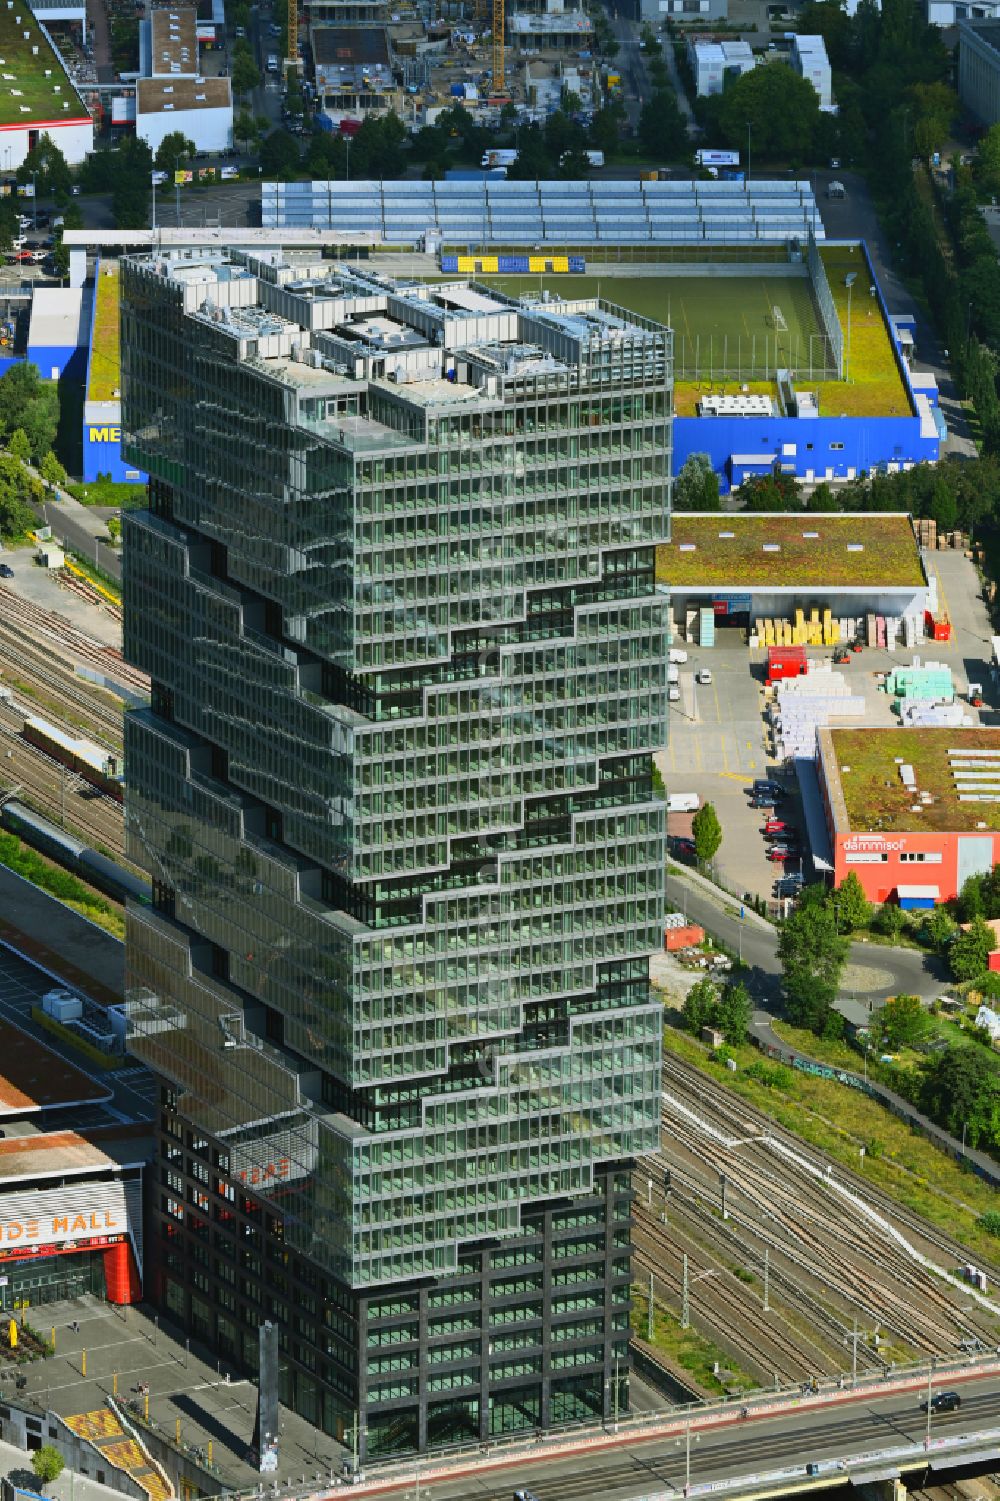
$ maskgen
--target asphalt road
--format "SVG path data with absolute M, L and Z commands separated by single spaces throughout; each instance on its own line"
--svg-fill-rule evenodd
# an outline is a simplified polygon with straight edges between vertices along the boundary
M 920 1408 L 921 1395 L 915 1392 L 874 1399 L 863 1399 L 817 1411 L 793 1409 L 775 1417 L 734 1421 L 692 1437 L 690 1449 L 690 1480 L 693 1487 L 729 1477 L 799 1467 L 801 1472 L 808 1462 L 873 1455 L 882 1450 L 922 1445 L 927 1422 Z M 631 1442 L 603 1450 L 589 1450 L 555 1461 L 537 1460 L 448 1482 L 435 1480 L 428 1490 L 437 1501 L 509 1501 L 513 1487 L 526 1487 L 541 1501 L 578 1501 L 599 1496 L 605 1501 L 625 1501 L 667 1487 L 681 1492 L 685 1484 L 686 1450 L 684 1438 L 672 1436 L 643 1443 Z M 958 1412 L 933 1417 L 932 1436 L 955 1436 L 995 1427 L 1000 1419 L 1000 1398 L 994 1378 L 961 1385 L 962 1405 Z M 386 1490 L 390 1494 L 402 1493 L 404 1484 Z M 406 1488 L 413 1491 L 412 1473 Z
M 678 866 L 668 865 L 668 906 L 679 908 L 741 957 L 750 970 L 744 980 L 756 1000 L 769 1009 L 776 1005 L 781 970 L 777 957 L 777 932 L 739 921 L 739 902 L 720 893 L 720 899 L 706 894 L 685 877 Z M 931 997 L 937 995 L 948 977 L 938 960 L 922 951 L 854 942 L 850 948 L 842 991 L 842 1008 L 851 1020 L 859 1020 L 867 1003 L 902 993 Z

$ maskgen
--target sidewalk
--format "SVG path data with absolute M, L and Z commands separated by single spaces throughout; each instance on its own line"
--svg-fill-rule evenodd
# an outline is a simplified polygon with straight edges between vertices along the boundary
M 132 1391 L 142 1383 L 149 1388 L 149 1424 L 165 1442 L 174 1443 L 179 1430 L 182 1452 L 196 1457 L 203 1468 L 211 1468 L 221 1490 L 248 1489 L 260 1483 L 260 1474 L 248 1459 L 254 1428 L 257 1396 L 255 1384 L 228 1371 L 225 1362 L 195 1342 L 174 1338 L 166 1324 L 142 1307 L 117 1308 L 90 1297 L 28 1309 L 28 1321 L 45 1335 L 54 1326 L 57 1355 L 17 1368 L 28 1379 L 24 1393 L 66 1419 L 102 1410 L 114 1389 L 116 1371 L 119 1400 L 136 1405 L 126 1413 L 141 1435 L 145 1413 L 145 1397 Z M 315 1482 L 326 1486 L 340 1469 L 344 1449 L 335 1441 L 283 1407 L 280 1411 L 279 1470 L 269 1481 L 287 1489 Z
M 715 903 L 720 911 L 739 918 L 746 924 L 772 934 L 776 933 L 774 925 L 735 895 L 721 888 L 690 866 L 676 861 L 668 856 L 667 861 L 668 872 L 674 879 L 686 880 L 695 889 Z
M 31 1455 L 9 1443 L 0 1440 L 0 1474 L 18 1487 L 42 1494 L 50 1501 L 123 1501 L 122 1493 L 81 1474 L 65 1469 L 58 1479 L 42 1486 L 30 1468 Z

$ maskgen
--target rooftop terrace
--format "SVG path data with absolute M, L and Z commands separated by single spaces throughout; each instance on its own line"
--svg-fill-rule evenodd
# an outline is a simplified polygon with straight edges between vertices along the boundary
M 89 121 L 90 117 L 55 52 L 43 33 L 26 0 L 18 0 L 13 8 L 0 5 L 0 126 L 35 126 L 45 124 L 65 124 L 75 121 Z
M 672 523 L 672 543 L 657 547 L 656 579 L 673 587 L 765 586 L 772 589 L 879 587 L 886 588 L 920 587 L 926 580 L 911 522 L 905 514 L 876 513 L 835 515 L 675 512 Z
M 969 785 L 983 788 L 985 774 L 995 766 L 1000 779 L 1000 730 L 993 728 L 883 728 L 867 726 L 853 729 L 820 729 L 819 743 L 836 826 L 840 832 L 970 832 L 979 829 L 1000 830 L 1000 802 L 962 800 L 955 772 L 971 765 L 978 770 Z M 905 787 L 900 774 L 900 763 L 913 767 L 915 790 Z M 920 802 L 920 793 L 929 793 L 932 800 L 925 805 Z

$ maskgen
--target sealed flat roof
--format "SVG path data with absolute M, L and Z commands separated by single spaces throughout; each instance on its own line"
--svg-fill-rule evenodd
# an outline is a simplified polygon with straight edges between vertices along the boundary
M 165 113 L 195 109 L 225 108 L 231 104 L 230 80 L 226 78 L 204 78 L 157 77 L 137 80 L 137 109 L 140 114 Z
M 656 579 L 672 587 L 745 589 L 751 587 L 811 589 L 898 588 L 919 587 L 927 583 L 909 516 L 899 513 L 812 515 L 805 513 L 673 513 L 671 543 L 657 547 Z
M 0 1183 L 26 1178 L 38 1181 L 49 1177 L 87 1173 L 143 1163 L 148 1158 L 151 1145 L 151 1129 L 147 1123 L 98 1130 L 49 1132 L 0 1140 Z
M 18 1116 L 51 1108 L 104 1102 L 112 1097 L 111 1089 L 91 1078 L 39 1040 L 12 1025 L 0 1023 L 0 1118 Z
M 818 743 L 837 832 L 884 835 L 896 832 L 987 832 L 1000 830 L 1000 729 L 983 727 L 888 728 L 867 726 L 855 728 L 820 728 Z M 905 786 L 900 773 L 901 764 L 913 769 L 913 785 Z
M 174 6 L 153 10 L 150 17 L 151 35 L 151 71 L 153 75 L 191 75 L 197 72 L 197 24 L 195 8 Z

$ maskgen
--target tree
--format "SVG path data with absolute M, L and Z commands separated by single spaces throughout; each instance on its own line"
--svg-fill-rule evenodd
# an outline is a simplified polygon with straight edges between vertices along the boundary
M 898 939 L 906 925 L 906 919 L 904 913 L 895 903 L 885 901 L 879 909 L 872 920 L 872 927 L 878 933 L 891 939 Z
M 877 1019 L 878 1045 L 892 1051 L 905 1047 L 914 1047 L 926 1037 L 931 1025 L 928 1015 L 917 996 L 902 994 L 889 1000 L 881 1010 Z
M 739 498 L 745 509 L 752 512 L 774 512 L 795 511 L 801 509 L 798 484 L 794 476 L 777 468 L 765 474 L 746 477 L 739 488 Z
M 726 986 L 719 1000 L 717 1014 L 719 1027 L 728 1042 L 735 1046 L 746 1042 L 753 1013 L 753 1003 L 749 992 L 743 983 L 737 981 Z
M 179 130 L 166 133 L 157 149 L 154 159 L 155 168 L 172 174 L 176 169 L 183 169 L 194 155 L 196 150 L 195 143 Z
M 50 195 L 60 199 L 69 196 L 73 178 L 62 151 L 47 133 L 43 133 L 33 147 L 29 150 L 17 172 L 17 181 L 21 184 L 29 184 L 34 177 L 36 190 L 39 196 Z
M 232 87 L 237 94 L 246 95 L 250 93 L 260 85 L 261 79 L 261 74 L 251 55 L 247 52 L 239 52 L 234 56 L 231 75 Z
M 848 948 L 848 940 L 838 932 L 833 900 L 820 886 L 806 888 L 800 903 L 782 925 L 777 953 L 783 969 L 783 989 L 788 1016 L 794 1024 L 807 1027 L 821 1035 L 828 1026 Z
M 937 953 L 944 954 L 947 950 L 956 933 L 956 924 L 947 911 L 942 907 L 936 907 L 927 919 L 923 930 L 926 941 L 932 946 Z
M 713 805 L 707 801 L 695 814 L 692 821 L 692 835 L 699 864 L 703 865 L 711 861 L 722 843 L 722 828 Z
M 28 471 L 20 461 L 8 454 L 0 453 L 0 534 L 9 538 L 21 536 L 37 523 L 29 502 L 40 502 L 43 496 L 41 484 Z
M 240 110 L 235 119 L 233 129 L 234 141 L 243 142 L 245 148 L 249 151 L 255 149 L 259 141 L 260 133 L 255 116 L 246 108 Z
M 673 491 L 673 506 L 675 510 L 694 511 L 716 511 L 720 510 L 719 483 L 708 454 L 697 452 L 690 454 L 675 479 Z
M 269 134 L 262 143 L 260 151 L 260 164 L 265 174 L 281 179 L 292 177 L 298 171 L 300 164 L 300 150 L 295 137 L 289 132 L 283 129 L 276 129 Z
M 42 1485 L 49 1483 L 57 1479 L 65 1467 L 63 1457 L 53 1445 L 47 1443 L 33 1453 L 31 1464 L 32 1470 Z
M 612 108 L 602 108 L 595 112 L 590 125 L 590 141 L 594 148 L 610 154 L 617 150 L 619 143 L 619 114 Z
M 29 462 L 31 458 L 31 446 L 27 435 L 23 428 L 18 427 L 11 434 L 7 442 L 8 452 L 23 463 Z
M 23 361 L 6 372 L 0 380 L 0 435 L 7 437 L 20 427 L 28 439 L 31 454 L 38 460 L 53 446 L 59 418 L 58 392 L 55 383 L 43 381 L 35 365 Z
M 833 897 L 838 929 L 842 933 L 849 934 L 857 929 L 867 927 L 871 919 L 871 906 L 866 897 L 860 881 L 856 873 L 852 871 L 847 876 L 835 893 Z
M 825 480 L 815 487 L 805 502 L 805 511 L 812 513 L 831 513 L 839 511 L 841 507 L 841 503 Z
M 65 469 L 53 451 L 49 449 L 43 456 L 39 465 L 39 471 L 43 480 L 49 485 L 53 487 L 65 485 L 67 478 Z
M 1000 1066 L 990 1051 L 975 1045 L 955 1044 L 937 1056 L 926 1071 L 921 1093 L 921 1108 L 937 1123 L 959 1138 L 964 1135 L 969 1146 L 996 1147 L 1000 1142 Z
M 1000 124 L 993 124 L 979 142 L 976 164 L 976 175 L 984 192 L 990 194 L 1000 194 Z
M 954 939 L 949 948 L 949 961 L 954 978 L 958 981 L 972 980 L 988 969 L 988 957 L 996 945 L 994 933 L 981 916 L 976 916 Z
M 810 158 L 820 117 L 818 94 L 811 83 L 782 62 L 775 61 L 752 69 L 733 82 L 722 94 L 718 113 L 719 127 L 726 143 L 734 147 L 745 147 L 750 126 L 753 156 L 758 161 L 779 158 L 799 162 Z
M 106 157 L 109 174 L 107 185 L 112 190 L 112 209 L 117 228 L 148 228 L 151 188 L 152 154 L 146 142 L 136 136 L 125 136 L 114 153 L 94 153 L 87 164 L 96 157 Z
M 693 1034 L 698 1035 L 704 1027 L 714 1025 L 719 1001 L 719 992 L 714 982 L 707 976 L 702 976 L 689 990 L 683 1005 L 683 1014 L 687 1027 Z
M 676 95 L 671 88 L 657 90 L 641 108 L 638 126 L 639 138 L 644 151 L 649 155 L 663 161 L 675 161 L 686 155 L 688 150 L 687 126 L 678 104 Z

